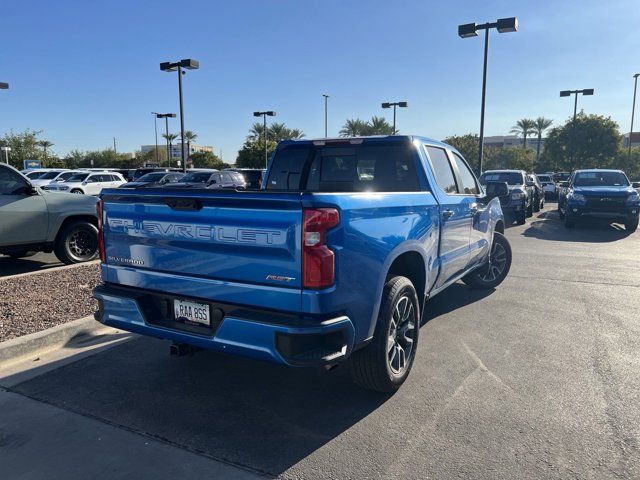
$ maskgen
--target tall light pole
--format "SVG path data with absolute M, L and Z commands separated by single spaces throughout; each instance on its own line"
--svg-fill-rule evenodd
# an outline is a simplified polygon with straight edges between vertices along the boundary
M 405 101 L 402 101 L 398 102 L 385 102 L 381 104 L 381 105 L 383 109 L 387 109 L 393 107 L 393 132 L 394 136 L 397 132 L 396 127 L 396 107 L 404 108 L 408 107 L 408 103 Z
M 518 21 L 516 17 L 511 17 L 499 19 L 495 22 L 489 22 L 478 25 L 475 23 L 466 24 L 458 26 L 458 35 L 462 38 L 468 38 L 478 36 L 478 30 L 485 30 L 484 52 L 483 73 L 481 108 L 480 133 L 479 142 L 479 173 L 482 174 L 484 138 L 484 123 L 486 99 L 486 85 L 488 58 L 489 36 L 489 29 L 496 28 L 499 33 L 503 33 L 516 32 L 518 27 Z
M 577 113 L 577 108 L 578 94 L 586 95 L 589 96 L 594 94 L 594 89 L 583 89 L 581 90 L 568 90 L 560 91 L 560 97 L 568 97 L 573 94 L 575 96 L 574 101 L 574 107 L 572 123 L 571 132 L 571 137 L 570 160 L 572 163 L 573 159 L 574 152 L 575 134 L 575 124 Z
M 155 140 L 155 148 L 156 162 L 159 166 L 160 165 L 158 148 L 158 137 L 157 124 L 158 112 L 152 112 L 150 113 L 154 116 L 154 120 Z
M 263 125 L 264 145 L 265 167 L 266 168 L 268 161 L 268 157 L 267 134 L 267 127 L 266 116 L 275 116 L 277 112 L 273 111 L 257 111 L 252 113 L 254 117 L 258 117 L 263 116 Z
M 636 73 L 633 77 L 634 77 L 634 86 L 632 106 L 631 124 L 629 136 L 628 157 L 628 168 L 630 165 L 631 159 L 632 141 L 633 131 L 634 117 L 635 109 L 636 95 L 638 79 L 640 73 Z
M 180 116 L 180 124 L 181 138 L 184 139 L 184 118 L 183 101 L 182 82 L 183 68 L 191 70 L 199 68 L 199 61 L 192 59 L 183 59 L 177 62 L 164 62 L 160 64 L 160 68 L 162 71 L 169 72 L 178 71 L 179 100 Z M 184 141 L 181 140 L 181 156 L 183 172 L 186 172 L 186 161 L 184 147 Z
M 323 94 L 324 100 L 324 122 L 325 138 L 328 138 L 328 101 L 329 95 L 325 94 Z
M 170 166 L 171 152 L 170 146 L 168 124 L 168 119 L 177 117 L 175 113 L 155 113 L 156 118 L 165 118 L 165 134 L 166 140 L 167 158 L 168 166 Z M 156 153 L 157 151 L 157 134 L 156 136 Z

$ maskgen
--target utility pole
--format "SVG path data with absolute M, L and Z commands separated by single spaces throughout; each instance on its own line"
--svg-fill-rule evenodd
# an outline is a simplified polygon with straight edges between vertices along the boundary
M 118 154 L 117 153 L 116 142 L 116 137 L 113 137 L 113 145 L 114 153 Z

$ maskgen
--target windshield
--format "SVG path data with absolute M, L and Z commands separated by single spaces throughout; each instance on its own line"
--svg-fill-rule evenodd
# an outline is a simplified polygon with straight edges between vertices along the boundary
M 576 174 L 573 183 L 574 186 L 628 186 L 629 182 L 624 173 L 620 172 L 598 171 L 600 172 L 582 172 Z
M 73 175 L 66 180 L 68 182 L 81 182 L 85 180 L 88 177 L 89 173 L 78 173 Z
M 551 182 L 551 179 L 549 175 L 538 175 L 538 178 L 540 182 L 547 182 L 545 183 Z
M 166 174 L 165 172 L 157 172 L 155 173 L 148 173 L 138 178 L 137 181 L 142 182 L 156 182 L 162 179 Z
M 191 172 L 182 177 L 178 182 L 183 183 L 206 183 L 210 177 L 212 173 L 210 172 Z
M 524 181 L 522 173 L 516 172 L 491 172 L 482 174 L 479 180 L 482 185 L 486 185 L 487 182 L 505 182 L 509 185 L 522 185 Z
M 43 175 L 38 178 L 39 179 L 44 180 L 53 179 L 57 177 L 61 172 L 57 171 L 49 171 L 51 172 L 47 172 Z

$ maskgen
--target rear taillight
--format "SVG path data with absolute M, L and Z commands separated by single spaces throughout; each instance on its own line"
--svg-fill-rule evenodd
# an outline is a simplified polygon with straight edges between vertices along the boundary
M 329 287 L 334 283 L 334 252 L 326 246 L 326 232 L 337 225 L 341 219 L 338 210 L 333 208 L 319 208 L 317 209 L 304 209 L 303 214 L 303 235 L 302 239 L 303 255 L 302 263 L 303 279 L 303 288 L 318 289 Z
M 105 248 L 104 241 L 103 215 L 103 202 L 100 198 L 96 205 L 96 210 L 98 221 L 98 246 L 100 261 L 105 262 L 106 260 Z

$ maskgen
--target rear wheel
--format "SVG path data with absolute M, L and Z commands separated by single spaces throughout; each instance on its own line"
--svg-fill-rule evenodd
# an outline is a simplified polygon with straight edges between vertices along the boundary
M 479 268 L 462 278 L 464 283 L 474 288 L 494 288 L 500 284 L 506 277 L 510 269 L 512 258 L 512 253 L 510 245 L 505 236 L 498 232 L 494 232 L 494 236 L 489 258 L 486 265 Z
M 565 217 L 565 216 L 561 208 L 560 202 L 559 201 L 557 209 L 559 216 L 559 217 L 562 221 Z
M 523 209 L 523 211 L 519 212 L 516 213 L 516 221 L 518 225 L 522 225 L 526 223 L 526 213 Z
M 59 233 L 55 243 L 54 251 L 57 258 L 65 264 L 69 264 L 85 262 L 93 259 L 97 256 L 98 242 L 98 231 L 95 225 L 87 221 L 79 220 L 68 225 Z
M 532 217 L 534 208 L 534 206 L 533 208 L 534 203 L 533 199 L 529 205 L 530 206 L 525 207 L 526 209 L 526 217 Z
M 408 278 L 401 276 L 389 277 L 385 285 L 376 327 L 372 341 L 366 347 L 353 353 L 350 360 L 350 368 L 352 377 L 356 384 L 367 389 L 388 393 L 396 391 L 404 382 L 408 376 L 414 360 L 419 337 L 420 315 L 418 299 L 414 286 Z
M 541 207 L 541 203 L 542 203 L 538 195 L 534 199 L 533 207 L 533 211 L 535 212 L 539 212 Z
M 69 192 L 71 193 L 76 194 L 84 194 L 84 192 L 80 189 L 73 189 Z
M 638 227 L 639 223 L 639 219 L 635 219 L 634 221 L 628 222 L 625 223 L 625 229 L 630 232 L 632 233 L 636 231 Z

